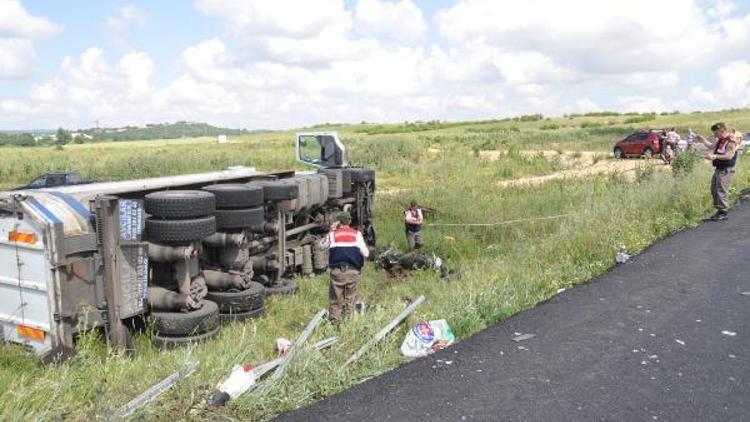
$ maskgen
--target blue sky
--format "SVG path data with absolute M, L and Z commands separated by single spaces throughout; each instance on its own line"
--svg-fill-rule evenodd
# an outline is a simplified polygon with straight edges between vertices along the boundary
M 735 0 L 572 0 L 565 2 L 554 0 L 322 0 L 68 1 L 34 1 L 0 0 L 0 129 L 90 126 L 95 119 L 111 126 L 186 119 L 239 127 L 287 128 L 329 121 L 343 122 L 489 118 L 535 112 L 551 115 L 599 110 L 646 111 L 711 109 L 750 106 L 750 2 Z

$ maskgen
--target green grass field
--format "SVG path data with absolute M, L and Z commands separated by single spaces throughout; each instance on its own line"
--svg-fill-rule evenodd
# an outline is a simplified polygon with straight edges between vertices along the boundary
M 226 326 L 218 338 L 191 349 L 160 351 L 151 346 L 147 335 L 138 336 L 136 358 L 118 356 L 106 348 L 97 332 L 80 339 L 77 358 L 59 367 L 44 367 L 18 347 L 0 348 L 0 419 L 101 419 L 193 357 L 200 362 L 197 373 L 140 412 L 135 419 L 266 419 L 327 396 L 406 362 L 397 349 L 406 330 L 402 327 L 350 368 L 340 369 L 345 359 L 402 309 L 405 300 L 424 294 L 428 300 L 409 320 L 410 324 L 422 319 L 445 318 L 461 339 L 552 296 L 560 289 L 584 282 L 614 266 L 614 253 L 622 246 L 634 253 L 677 230 L 694 225 L 711 211 L 708 189 L 711 167 L 701 162 L 692 173 L 675 177 L 670 172 L 654 171 L 660 164 L 644 162 L 632 178 L 611 174 L 552 181 L 540 185 L 500 188 L 497 181 L 555 172 L 565 166 L 558 157 L 516 153 L 527 150 L 610 152 L 613 143 L 636 128 L 676 126 L 686 133 L 688 126 L 706 135 L 710 124 L 720 120 L 740 129 L 750 127 L 750 110 L 656 116 L 651 121 L 633 122 L 634 116 L 589 116 L 532 121 L 500 121 L 450 124 L 325 126 L 325 130 L 339 130 L 354 162 L 376 169 L 379 192 L 376 207 L 379 244 L 404 247 L 401 209 L 412 198 L 441 211 L 431 221 L 444 223 L 491 222 L 556 214 L 571 214 L 568 218 L 486 228 L 433 227 L 425 230 L 427 249 L 444 256 L 450 266 L 462 269 L 464 276 L 447 283 L 431 272 L 419 272 L 398 281 L 368 267 L 364 273 L 359 297 L 376 309 L 348 320 L 338 334 L 342 343 L 327 352 L 302 351 L 279 384 L 261 393 L 246 395 L 222 410 L 207 409 L 203 402 L 218 381 L 237 363 L 262 363 L 274 357 L 273 340 L 280 336 L 295 338 L 317 310 L 327 307 L 327 277 L 300 279 L 301 290 L 296 296 L 270 299 L 265 318 Z M 219 145 L 208 139 L 93 144 L 50 148 L 0 148 L 0 189 L 21 184 L 48 170 L 80 170 L 86 178 L 110 180 L 221 169 L 231 165 L 254 166 L 261 170 L 301 168 L 293 159 L 293 132 L 276 132 L 231 139 L 229 144 Z M 733 195 L 750 185 L 749 165 L 741 158 L 734 183 Z M 309 342 L 336 334 L 330 326 L 321 326 Z M 495 161 L 482 158 L 480 151 L 507 151 Z

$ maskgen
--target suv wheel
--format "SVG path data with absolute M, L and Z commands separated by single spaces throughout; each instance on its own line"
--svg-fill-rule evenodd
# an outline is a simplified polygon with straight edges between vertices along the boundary
M 646 147 L 643 152 L 642 155 L 643 158 L 647 159 L 651 159 L 653 156 L 653 152 L 651 148 L 650 147 Z
M 622 151 L 619 147 L 615 147 L 613 153 L 615 159 L 620 159 L 624 158 L 624 156 Z

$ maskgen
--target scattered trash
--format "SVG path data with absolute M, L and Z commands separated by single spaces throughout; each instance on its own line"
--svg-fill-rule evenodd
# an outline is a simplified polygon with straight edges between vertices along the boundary
M 256 382 L 256 374 L 252 365 L 248 364 L 243 366 L 235 365 L 227 378 L 222 382 L 217 385 L 217 391 L 213 396 L 210 403 L 213 406 L 222 406 L 231 399 L 235 399 L 253 386 Z
M 410 271 L 431 269 L 440 274 L 441 278 L 445 280 L 451 280 L 460 277 L 460 272 L 455 270 L 448 269 L 444 264 L 444 259 L 433 253 L 427 253 L 411 252 L 403 255 L 392 248 L 388 248 L 376 257 L 376 267 L 386 271 L 391 277 L 396 278 L 405 277 Z
M 567 289 L 565 288 L 561 288 L 557 290 L 556 293 L 557 294 L 559 294 L 565 291 Z
M 267 373 L 277 368 L 285 358 L 280 357 L 253 368 L 249 365 L 242 366 L 235 365 L 228 378 L 217 386 L 217 390 L 209 402 L 210 406 L 224 406 L 230 398 L 235 398 L 252 389 L 257 385 L 255 382 L 243 384 L 244 389 L 234 396 L 230 395 L 228 391 L 221 386 L 228 384 L 232 384 L 228 382 L 235 373 L 237 367 L 244 370 L 248 368 L 252 368 L 253 377 L 256 381 L 262 377 Z M 338 342 L 337 337 L 330 337 L 314 344 L 313 347 L 317 350 L 321 350 L 330 347 Z M 245 377 L 237 376 L 240 380 Z
M 450 360 L 446 360 L 448 361 L 445 361 L 446 366 L 447 365 L 450 365 L 454 362 Z
M 511 339 L 515 342 L 519 342 L 534 338 L 535 336 L 535 334 L 527 333 L 525 334 L 521 334 L 514 337 Z
M 181 369 L 173 373 L 138 396 L 123 406 L 112 416 L 111 420 L 118 420 L 126 418 L 145 405 L 176 385 L 178 382 L 194 373 L 199 363 L 194 360 L 188 360 Z
M 274 344 L 277 351 L 280 355 L 286 355 L 290 352 L 292 347 L 293 347 L 293 343 L 288 338 L 280 337 L 275 340 Z
M 360 314 L 366 312 L 368 305 L 361 301 L 357 301 L 355 304 L 355 311 Z
M 455 341 L 455 337 L 450 327 L 444 319 L 439 320 L 422 321 L 410 329 L 401 345 L 401 351 L 403 355 L 410 357 L 419 357 L 428 355 L 438 350 L 445 348 Z
M 746 296 L 750 296 L 750 291 L 745 291 L 740 293 L 742 294 L 740 295 Z
M 364 345 L 354 354 L 348 358 L 343 367 L 345 367 L 354 362 L 367 352 L 369 349 L 381 340 L 394 328 L 408 316 L 415 311 L 415 309 L 425 301 L 425 297 L 421 294 L 417 299 L 408 306 L 395 318 L 390 322 L 368 342 Z
M 679 344 L 684 346 L 685 344 L 685 342 L 679 339 L 675 339 L 675 343 L 676 342 Z
M 626 251 L 624 247 L 625 246 L 621 246 L 620 250 L 616 255 L 616 263 L 619 264 L 623 264 L 627 262 L 631 257 Z
M 287 366 L 294 357 L 296 353 L 302 346 L 307 339 L 312 333 L 313 331 L 322 321 L 327 312 L 326 310 L 320 310 L 312 319 L 302 333 L 295 342 L 290 352 L 281 359 L 283 359 L 276 370 L 268 380 L 266 385 L 270 385 L 282 376 Z
M 736 335 L 736 332 L 728 331 L 729 330 L 724 330 L 721 332 L 724 336 L 725 335 L 732 337 Z

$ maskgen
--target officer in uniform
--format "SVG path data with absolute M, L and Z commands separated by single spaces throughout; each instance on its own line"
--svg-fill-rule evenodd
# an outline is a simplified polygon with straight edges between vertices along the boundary
M 411 252 L 422 247 L 422 235 L 421 231 L 424 222 L 423 213 L 416 200 L 412 200 L 409 207 L 404 211 L 405 223 L 405 231 L 408 245 Z
M 369 250 L 361 232 L 349 226 L 353 217 L 347 212 L 341 212 L 338 216 L 336 221 L 331 227 L 329 233 L 320 241 L 320 249 L 328 249 L 329 253 L 330 286 L 329 291 L 329 319 L 336 327 L 340 324 L 342 316 L 342 306 L 345 313 L 353 312 L 355 308 L 357 290 L 360 279 L 360 275 L 365 259 L 369 257 Z
M 717 211 L 710 219 L 713 221 L 722 221 L 727 219 L 729 206 L 729 192 L 731 184 L 732 176 L 735 171 L 735 167 L 737 156 L 736 152 L 737 146 L 733 134 L 727 130 L 726 126 L 722 121 L 713 125 L 711 128 L 716 140 L 712 143 L 708 142 L 704 137 L 697 135 L 695 139 L 713 152 L 706 153 L 705 158 L 712 161 L 715 171 L 711 183 L 711 191 L 714 205 Z

